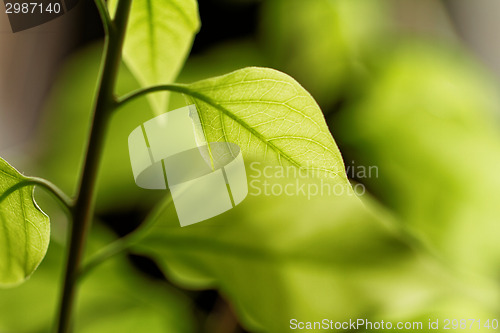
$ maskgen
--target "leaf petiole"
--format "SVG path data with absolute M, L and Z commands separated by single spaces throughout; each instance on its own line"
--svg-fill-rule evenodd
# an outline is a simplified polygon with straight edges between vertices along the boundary
M 107 8 L 107 6 L 104 0 L 95 0 L 95 3 L 100 15 L 106 35 L 108 35 L 110 31 L 114 28 L 114 24 L 112 19 Z
M 6 191 L 0 195 L 0 204 L 10 195 L 20 189 L 29 186 L 36 186 L 40 187 L 44 189 L 54 197 L 68 212 L 72 211 L 74 205 L 74 201 L 55 185 L 49 181 L 42 178 L 34 177 L 30 177 L 16 184 L 11 187 Z
M 79 279 L 83 278 L 92 270 L 107 260 L 129 249 L 139 241 L 143 239 L 154 224 L 154 222 L 158 220 L 157 216 L 165 209 L 173 203 L 172 195 L 169 195 L 168 199 L 158 206 L 148 215 L 144 221 L 136 230 L 124 237 L 116 240 L 105 247 L 92 256 L 80 271 L 79 274 Z

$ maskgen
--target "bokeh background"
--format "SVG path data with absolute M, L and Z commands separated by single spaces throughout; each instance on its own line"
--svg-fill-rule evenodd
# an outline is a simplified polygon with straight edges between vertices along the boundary
M 292 273 L 279 269 L 227 262 L 221 266 L 206 264 L 221 258 L 190 257 L 180 250 L 165 249 L 166 263 L 145 245 L 105 266 L 83 284 L 77 332 L 108 332 L 121 327 L 127 332 L 288 332 L 287 318 L 294 314 L 306 321 L 320 315 L 339 320 L 356 317 L 390 320 L 414 320 L 466 318 L 491 319 L 500 317 L 500 225 L 500 173 L 500 89 L 500 2 L 493 0 L 258 0 L 199 0 L 202 28 L 177 82 L 192 82 L 248 66 L 264 66 L 278 69 L 297 79 L 319 103 L 347 166 L 378 166 L 378 177 L 350 177 L 367 188 L 364 208 L 355 204 L 327 201 L 309 203 L 281 202 L 248 204 L 261 212 L 258 218 L 250 214 L 251 209 L 231 213 L 223 219 L 238 221 L 226 238 L 246 242 L 251 235 L 292 247 L 286 240 L 299 239 L 309 258 L 320 258 L 320 266 L 296 265 Z M 55 21 L 12 35 L 5 15 L 0 15 L 0 155 L 26 174 L 46 177 L 71 194 L 76 187 L 99 65 L 103 33 L 92 1 L 82 1 L 77 8 Z M 127 107 L 114 117 L 102 167 L 93 240 L 89 251 L 136 228 L 164 194 L 137 189 L 131 174 L 126 143 L 131 129 L 154 116 L 145 99 Z M 65 217 L 48 197 L 36 192 L 42 206 L 52 217 L 52 241 L 48 257 L 27 284 L 11 290 L 0 290 L 0 333 L 45 332 L 50 328 L 58 293 L 66 228 Z M 211 273 L 182 273 L 182 259 L 209 265 Z M 120 74 L 119 93 L 124 93 L 139 86 L 124 66 Z M 170 109 L 185 105 L 182 96 L 173 96 Z M 238 223 L 252 232 L 244 236 L 238 233 Z M 190 237 L 211 234 L 204 229 L 198 228 Z M 246 287 L 234 287 L 227 274 Z M 312 235 L 304 240 L 296 235 L 307 231 Z M 276 240 L 265 232 L 282 233 Z M 173 228 L 169 236 L 183 239 Z M 274 229 L 265 231 L 264 225 L 275 224 Z M 218 282 L 204 283 L 208 278 Z

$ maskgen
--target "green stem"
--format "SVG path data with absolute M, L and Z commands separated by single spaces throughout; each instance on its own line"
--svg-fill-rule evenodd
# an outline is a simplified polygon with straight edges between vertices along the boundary
M 0 205 L 8 196 L 16 191 L 28 186 L 38 186 L 46 190 L 55 198 L 56 198 L 61 205 L 70 212 L 72 211 L 74 203 L 72 199 L 68 197 L 65 193 L 52 183 L 44 179 L 35 177 L 30 177 L 16 184 L 11 187 L 0 196 Z
M 184 93 L 187 91 L 191 91 L 187 87 L 180 84 L 169 84 L 165 85 L 161 85 L 153 86 L 146 88 L 139 89 L 128 94 L 118 99 L 118 106 L 122 106 L 138 98 L 146 95 L 151 93 L 168 91 Z
M 120 0 L 116 12 L 115 19 L 107 36 L 105 42 L 99 87 L 97 95 L 89 140 L 78 192 L 73 213 L 73 223 L 70 234 L 69 252 L 67 258 L 64 285 L 60 304 L 57 333 L 69 333 L 71 325 L 71 321 L 76 295 L 76 288 L 81 261 L 85 246 L 87 234 L 94 214 L 95 191 L 97 182 L 97 176 L 106 134 L 111 114 L 116 105 L 114 97 L 114 90 L 118 74 L 127 22 L 132 0 Z
M 206 103 L 217 108 L 223 112 L 229 117 L 234 119 L 233 115 L 223 107 L 209 97 L 203 94 L 196 91 L 191 90 L 187 85 L 183 84 L 168 84 L 162 85 L 153 86 L 146 88 L 139 89 L 117 99 L 117 107 L 120 107 L 136 99 L 151 93 L 168 91 L 180 93 L 187 95 Z
M 114 24 L 111 18 L 106 4 L 104 0 L 95 0 L 95 3 L 100 15 L 104 28 L 106 34 L 107 36 L 114 27 Z
M 82 269 L 79 274 L 79 278 L 83 278 L 85 276 L 96 267 L 110 258 L 129 249 L 146 236 L 154 224 L 158 219 L 158 216 L 168 207 L 172 204 L 173 200 L 171 194 L 168 199 L 163 203 L 155 208 L 148 216 L 138 229 L 124 237 L 117 240 L 108 245 L 95 254 Z

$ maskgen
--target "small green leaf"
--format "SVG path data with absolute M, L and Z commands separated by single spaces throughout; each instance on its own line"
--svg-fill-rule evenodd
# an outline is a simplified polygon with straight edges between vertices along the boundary
M 0 285 L 15 285 L 21 283 L 31 275 L 45 256 L 48 247 L 50 236 L 49 218 L 37 206 L 33 196 L 33 186 L 26 186 L 9 193 L 12 187 L 20 184 L 27 179 L 0 157 L 0 257 Z
M 37 269 L 36 273 L 25 283 L 15 288 L 4 289 L 0 288 L 0 332 L 33 333 L 48 333 L 53 325 L 53 319 L 57 314 L 57 309 L 59 302 L 60 285 L 62 285 L 64 276 L 63 271 L 65 264 L 65 256 L 64 247 L 56 241 L 52 241 L 43 261 Z
M 141 85 L 145 87 L 158 84 L 165 84 L 173 82 L 177 76 L 190 50 L 194 37 L 200 26 L 197 4 L 196 0 L 142 0 L 140 1 L 133 1 L 123 51 L 124 60 Z M 162 113 L 166 111 L 167 99 L 166 93 L 150 96 L 150 101 L 156 113 Z M 116 6 L 117 1 L 113 0 L 109 2 L 112 9 Z
M 314 171 L 319 175 L 336 176 L 347 182 L 342 158 L 325 121 L 323 114 L 314 99 L 302 86 L 289 76 L 273 69 L 250 67 L 221 76 L 197 82 L 188 86 L 192 93 L 193 101 L 197 107 L 203 134 L 208 142 L 226 141 L 238 144 L 247 158 L 285 165 L 291 165 Z

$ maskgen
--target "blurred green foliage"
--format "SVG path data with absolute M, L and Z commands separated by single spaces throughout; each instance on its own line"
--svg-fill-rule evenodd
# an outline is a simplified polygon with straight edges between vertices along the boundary
M 324 0 L 303 1 L 299 0 L 274 0 L 263 2 L 260 34 L 261 42 L 272 67 L 289 73 L 305 86 L 324 108 L 331 107 L 343 94 L 350 94 L 358 76 L 363 75 L 367 55 L 388 35 L 389 15 L 387 2 L 375 0 L 338 0 L 334 1 Z
M 500 105 L 498 90 L 484 70 L 464 55 L 458 47 L 448 48 L 418 41 L 407 41 L 383 53 L 378 57 L 366 94 L 332 121 L 338 138 L 354 151 L 359 163 L 379 166 L 380 178 L 365 180 L 373 192 L 399 216 L 404 224 L 461 270 L 477 273 L 485 273 L 494 278 L 499 276 L 500 250 L 498 239 L 500 210 L 495 203 L 500 186 L 500 177 L 496 171 L 500 163 L 500 134 L 498 130 L 498 112 Z

